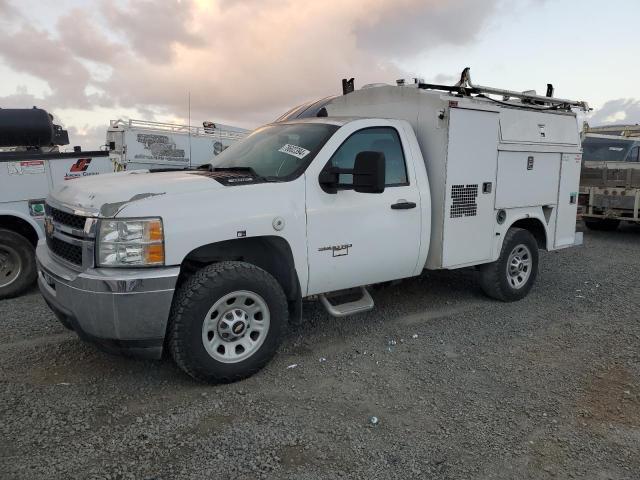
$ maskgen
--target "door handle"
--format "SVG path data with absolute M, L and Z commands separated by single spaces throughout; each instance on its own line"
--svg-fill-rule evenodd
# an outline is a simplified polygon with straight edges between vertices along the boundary
M 410 202 L 403 200 L 401 200 L 396 203 L 391 205 L 391 209 L 398 210 L 408 209 L 412 209 L 416 207 L 417 206 L 415 202 Z

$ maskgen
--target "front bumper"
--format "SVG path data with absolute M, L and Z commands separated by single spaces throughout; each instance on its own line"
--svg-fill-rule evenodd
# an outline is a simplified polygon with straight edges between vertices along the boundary
M 82 339 L 96 344 L 107 351 L 151 358 L 160 358 L 175 287 L 179 273 L 179 267 L 139 269 L 106 269 L 94 268 L 79 272 L 70 269 L 52 257 L 45 242 L 41 241 L 38 245 L 36 253 L 38 268 L 38 284 L 45 301 L 65 326 L 70 326 Z

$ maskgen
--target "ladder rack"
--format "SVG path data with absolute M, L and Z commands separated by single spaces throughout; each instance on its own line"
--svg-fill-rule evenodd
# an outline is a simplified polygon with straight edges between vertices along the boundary
M 244 138 L 247 134 L 247 132 L 222 128 L 216 126 L 212 128 L 207 128 L 192 126 L 174 124 L 159 122 L 133 119 L 127 120 L 118 119 L 110 121 L 110 128 L 126 127 L 153 130 L 169 133 L 189 134 L 195 136 L 207 136 L 219 138 L 238 139 Z
M 522 99 L 523 103 L 508 103 L 509 106 L 513 106 L 529 108 L 538 108 L 546 106 L 549 109 L 558 109 L 571 110 L 572 107 L 578 108 L 585 112 L 590 111 L 588 103 L 584 101 L 579 101 L 539 95 L 528 92 L 520 92 L 471 84 L 470 70 L 467 66 L 462 73 L 460 81 L 455 86 L 432 84 L 417 82 L 418 88 L 423 89 L 445 91 L 462 95 L 469 96 L 473 94 L 480 95 L 497 95 L 502 96 L 502 102 L 508 102 L 512 98 Z M 548 90 L 552 95 L 553 87 L 549 84 Z

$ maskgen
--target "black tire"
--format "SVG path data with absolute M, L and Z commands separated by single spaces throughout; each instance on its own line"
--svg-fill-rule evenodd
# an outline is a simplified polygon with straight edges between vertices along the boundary
M 168 329 L 168 343 L 171 354 L 178 366 L 193 378 L 210 383 L 225 383 L 232 382 L 251 376 L 265 366 L 275 354 L 281 342 L 288 319 L 288 307 L 286 298 L 280 284 L 267 272 L 251 264 L 233 261 L 228 261 L 207 266 L 198 271 L 185 282 L 176 293 L 171 311 Z M 227 295 L 238 291 L 246 291 L 259 296 L 267 304 L 269 317 L 269 324 L 261 345 L 249 357 L 235 363 L 225 363 L 215 358 L 205 349 L 203 327 L 205 319 L 213 306 Z M 252 334 L 248 326 L 244 334 Z M 219 317 L 226 315 L 221 313 Z
M 586 219 L 585 217 L 584 222 L 586 227 L 591 230 L 602 231 L 615 231 L 619 226 L 621 220 L 613 219 Z
M 0 229 L 0 299 L 12 298 L 17 296 L 33 285 L 37 277 L 37 272 L 35 258 L 35 249 L 29 240 L 23 236 L 13 231 L 5 229 Z
M 485 294 L 492 298 L 506 302 L 511 302 L 519 300 L 525 297 L 534 285 L 537 276 L 539 257 L 537 241 L 529 231 L 519 228 L 510 228 L 504 239 L 500 256 L 496 262 L 479 266 L 479 273 L 480 285 Z M 525 247 L 522 252 L 528 250 L 529 258 L 528 276 L 518 288 L 513 286 L 509 272 L 509 257 L 516 248 L 521 246 Z

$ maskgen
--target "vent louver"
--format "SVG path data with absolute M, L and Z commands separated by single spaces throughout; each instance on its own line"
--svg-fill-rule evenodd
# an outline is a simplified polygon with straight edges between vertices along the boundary
M 450 218 L 456 218 L 473 216 L 477 216 L 477 205 L 476 201 L 478 194 L 478 184 L 470 184 L 466 185 L 452 185 L 451 190 L 451 197 L 452 201 L 450 209 Z

